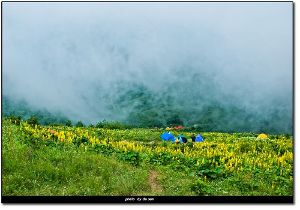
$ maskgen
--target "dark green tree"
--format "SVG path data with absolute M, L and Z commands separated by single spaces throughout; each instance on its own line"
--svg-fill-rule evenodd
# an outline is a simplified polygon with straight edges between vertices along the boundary
M 65 125 L 71 127 L 72 125 L 72 124 L 71 120 L 66 120 L 65 123 Z
M 76 127 L 84 127 L 84 124 L 80 121 L 79 120 L 76 124 Z
M 38 118 L 34 116 L 31 116 L 27 121 L 28 124 L 33 125 L 38 125 Z

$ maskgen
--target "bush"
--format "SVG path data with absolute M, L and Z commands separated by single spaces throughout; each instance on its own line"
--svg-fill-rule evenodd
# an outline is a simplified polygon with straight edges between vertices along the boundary
M 31 116 L 27 121 L 28 124 L 33 125 L 38 125 L 39 124 L 38 121 L 37 117 L 33 116 Z
M 66 120 L 65 123 L 66 126 L 71 127 L 72 125 L 72 124 L 71 120 Z
M 80 121 L 78 121 L 76 125 L 76 127 L 84 127 L 84 124 Z
M 138 166 L 139 164 L 139 153 L 131 151 L 126 151 L 128 152 L 123 152 L 119 153 L 117 157 L 119 160 L 126 161 L 135 166 Z
M 165 152 L 162 152 L 158 153 L 154 153 L 150 159 L 150 163 L 158 165 L 167 165 L 171 163 L 172 163 L 172 157 L 174 157 L 170 154 Z
M 221 167 L 216 167 L 218 168 L 205 169 L 199 170 L 199 176 L 205 176 L 210 179 L 214 179 L 225 176 L 227 175 L 223 172 Z
M 96 125 L 96 128 L 100 128 L 113 129 L 125 129 L 130 127 L 120 122 L 114 121 L 109 122 L 105 120 L 104 120 L 100 122 L 99 121 Z
M 11 122 L 17 125 L 20 125 L 21 120 L 21 116 L 11 116 L 8 118 L 12 121 Z
M 77 145 L 78 146 L 82 145 L 81 144 L 85 145 L 89 144 L 89 140 L 85 137 L 75 137 L 73 140 L 73 144 Z
M 198 180 L 196 183 L 191 186 L 191 190 L 197 194 L 198 195 L 210 195 L 211 193 L 211 192 L 210 188 L 208 184 L 201 180 Z
M 91 124 L 87 127 L 94 128 L 96 127 L 92 124 Z

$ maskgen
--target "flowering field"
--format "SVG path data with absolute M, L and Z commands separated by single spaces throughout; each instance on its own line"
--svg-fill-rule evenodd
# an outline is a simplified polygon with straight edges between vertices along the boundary
M 180 173 L 192 181 L 187 187 L 190 192 L 195 195 L 293 195 L 293 137 L 286 135 L 268 135 L 267 138 L 258 138 L 258 134 L 250 133 L 235 133 L 231 134 L 227 133 L 207 132 L 201 133 L 206 141 L 192 144 L 190 137 L 193 134 L 189 132 L 181 132 L 188 137 L 189 142 L 185 144 L 175 144 L 171 142 L 164 142 L 159 138 L 164 129 L 126 129 L 122 130 L 87 127 L 50 126 L 30 125 L 25 122 L 21 122 L 17 127 L 18 132 L 20 132 L 20 138 L 25 144 L 36 145 L 43 145 L 46 147 L 61 147 L 72 145 L 88 154 L 93 153 L 128 164 L 137 169 L 141 168 L 164 169 Z M 6 123 L 11 124 L 8 120 Z

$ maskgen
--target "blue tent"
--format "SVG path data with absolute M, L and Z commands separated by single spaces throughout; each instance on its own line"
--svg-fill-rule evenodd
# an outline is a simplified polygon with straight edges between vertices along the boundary
M 175 141 L 175 137 L 170 133 L 166 132 L 161 135 L 161 139 L 167 141 Z
M 198 134 L 195 139 L 195 142 L 203 142 L 204 140 L 204 138 L 199 134 Z

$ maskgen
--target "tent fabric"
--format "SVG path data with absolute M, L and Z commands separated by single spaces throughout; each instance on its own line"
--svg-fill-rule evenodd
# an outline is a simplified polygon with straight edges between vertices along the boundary
M 183 126 L 179 125 L 180 126 L 175 126 L 174 128 L 175 130 L 179 130 L 185 128 Z
M 181 137 L 181 142 L 183 143 L 187 143 L 187 137 L 186 139 L 183 135 L 183 137 Z
M 257 138 L 260 139 L 267 139 L 268 137 L 266 134 L 262 133 L 260 134 L 259 134 Z
M 195 142 L 196 137 L 193 135 L 191 136 L 192 142 Z
M 181 134 L 177 137 L 181 144 L 182 143 L 186 143 L 187 142 L 187 138 L 183 135 Z
M 171 134 L 167 132 L 166 132 L 161 135 L 161 139 L 167 141 L 174 141 L 175 139 L 175 137 Z
M 195 142 L 203 142 L 204 141 L 203 137 L 199 134 L 198 134 L 195 139 Z
M 167 140 L 168 139 L 168 135 L 170 135 L 166 132 L 162 134 L 161 137 L 162 140 Z

